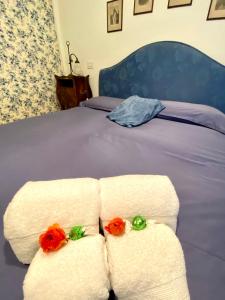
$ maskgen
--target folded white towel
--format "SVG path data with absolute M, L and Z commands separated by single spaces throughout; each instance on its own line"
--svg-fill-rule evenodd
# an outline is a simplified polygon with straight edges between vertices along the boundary
M 89 233 L 95 234 L 99 232 L 99 214 L 100 208 L 99 181 L 91 178 L 82 178 L 80 179 L 67 179 L 50 181 L 28 182 L 18 191 L 11 202 L 8 206 L 4 216 L 4 231 L 5 237 L 9 242 L 15 254 L 20 261 L 24 263 L 30 263 L 35 254 L 39 248 L 38 240 L 40 234 L 53 224 L 57 223 L 68 233 L 71 228 L 75 225 L 83 225 L 87 227 Z
M 189 295 L 186 278 L 186 273 L 184 259 L 182 249 L 179 242 L 174 233 L 169 227 L 163 224 L 148 225 L 144 230 L 139 231 L 131 230 L 120 236 L 115 236 L 111 235 L 106 232 L 106 241 L 111 282 L 112 287 L 119 299 L 126 300 L 183 300 L 189 299 Z M 104 178 L 100 180 L 101 199 L 101 211 L 100 215 L 104 226 L 111 220 L 118 217 L 131 221 L 136 215 L 141 215 L 148 219 L 153 219 L 160 223 L 168 224 L 175 232 L 179 207 L 179 202 L 174 188 L 171 182 L 167 176 L 145 175 L 127 175 L 109 178 Z
M 148 225 L 144 230 L 138 231 L 133 230 L 121 236 L 114 236 L 106 233 L 107 239 L 106 245 L 107 247 L 111 286 L 119 300 L 186 300 L 190 299 L 187 285 L 185 265 L 182 249 L 176 236 L 172 230 L 167 226 L 163 224 L 156 224 L 152 225 Z
M 142 215 L 149 219 L 155 219 L 160 223 L 164 223 L 171 227 L 175 232 L 177 221 L 177 217 L 179 209 L 179 201 L 172 183 L 167 176 L 151 175 L 126 175 L 124 176 L 120 176 L 100 179 L 101 201 L 101 218 L 104 223 L 116 217 L 121 217 L 126 219 L 130 219 L 136 215 Z
M 100 235 L 90 236 L 76 241 L 70 241 L 64 247 L 57 251 L 46 254 L 40 249 L 36 254 L 30 265 L 24 281 L 24 300 L 98 300 L 103 300 L 108 299 L 110 286 L 108 278 L 106 260 L 105 243 L 104 238 Z

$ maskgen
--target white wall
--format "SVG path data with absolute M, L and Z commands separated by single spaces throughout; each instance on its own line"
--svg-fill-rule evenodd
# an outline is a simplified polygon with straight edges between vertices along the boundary
M 118 62 L 135 50 L 148 43 L 164 40 L 169 40 L 180 41 L 191 45 L 206 53 L 221 63 L 225 65 L 225 20 L 206 21 L 210 0 L 193 0 L 192 6 L 180 7 L 171 9 L 167 9 L 168 0 L 155 0 L 154 3 L 153 13 L 133 16 L 133 0 L 124 0 L 123 13 L 123 30 L 118 32 L 107 33 L 106 0 L 53 0 L 55 9 L 58 34 L 61 45 L 65 73 L 68 73 L 67 50 L 65 43 L 68 39 L 71 43 L 71 49 L 79 58 L 82 63 L 82 69 L 84 74 L 89 74 L 92 90 L 95 96 L 98 94 L 98 75 L 101 68 L 108 67 Z M 94 62 L 94 70 L 87 70 L 87 62 Z

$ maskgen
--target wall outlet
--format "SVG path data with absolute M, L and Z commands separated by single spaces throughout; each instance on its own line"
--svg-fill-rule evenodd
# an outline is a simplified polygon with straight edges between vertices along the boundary
M 93 62 L 87 62 L 87 69 L 94 69 L 94 66 Z

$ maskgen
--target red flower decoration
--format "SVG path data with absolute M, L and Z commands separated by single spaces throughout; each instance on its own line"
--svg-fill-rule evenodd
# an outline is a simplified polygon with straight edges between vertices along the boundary
M 45 252 L 55 251 L 61 248 L 67 241 L 66 235 L 64 231 L 58 224 L 53 224 L 55 225 L 50 226 L 47 231 L 40 235 L 39 239 L 39 243 L 44 252 Z
M 115 218 L 109 222 L 108 226 L 105 226 L 105 230 L 107 231 L 111 234 L 117 236 L 124 234 L 125 230 L 125 223 L 121 218 L 117 217 L 118 218 Z

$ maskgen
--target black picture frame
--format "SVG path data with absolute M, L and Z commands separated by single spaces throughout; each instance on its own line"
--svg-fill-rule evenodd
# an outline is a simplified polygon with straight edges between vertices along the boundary
M 123 0 L 113 0 L 107 2 L 107 32 L 109 33 L 113 32 L 122 31 L 123 19 Z
M 175 0 L 177 3 L 172 4 L 174 3 L 172 3 L 174 0 L 168 0 L 168 4 L 167 8 L 169 9 L 174 8 L 187 6 L 191 6 L 192 4 L 192 0 L 186 0 L 187 3 L 183 3 L 183 0 Z
M 214 20 L 218 20 L 225 19 L 225 5 L 225 1 L 223 0 L 211 0 L 211 1 L 208 12 L 207 19 L 205 19 L 210 21 Z M 218 4 L 219 6 L 221 1 L 221 4 L 224 8 L 220 9 L 217 11 L 216 7 Z
M 138 15 L 142 14 L 151 13 L 153 12 L 154 0 L 134 0 L 133 16 L 134 15 Z M 139 2 L 142 2 L 142 4 L 137 3 Z

